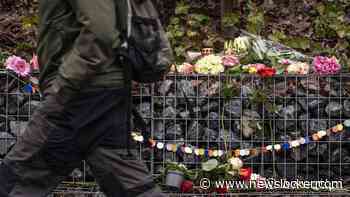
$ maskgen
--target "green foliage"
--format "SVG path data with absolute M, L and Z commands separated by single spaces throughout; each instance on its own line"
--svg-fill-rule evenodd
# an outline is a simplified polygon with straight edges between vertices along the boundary
M 22 17 L 21 22 L 22 22 L 22 26 L 25 28 L 32 28 L 33 26 L 37 26 L 39 22 L 39 18 L 38 15 L 33 15 L 35 16 L 26 16 Z
M 0 67 L 2 67 L 5 61 L 9 55 L 7 53 L 3 52 L 0 51 Z
M 191 8 L 185 1 L 178 1 L 175 11 L 175 15 L 171 18 L 169 24 L 166 29 L 169 39 L 173 47 L 178 62 L 184 61 L 185 56 L 185 52 L 189 50 L 194 50 L 198 51 L 204 47 L 213 47 L 217 33 L 211 29 L 212 25 L 212 21 L 210 17 L 202 13 L 190 12 Z
M 23 51 L 31 50 L 33 47 L 33 46 L 27 43 L 24 42 L 20 42 L 16 44 L 16 50 Z
M 297 1 L 291 0 L 281 1 L 277 0 L 261 1 L 254 0 L 240 1 L 235 1 L 235 8 L 239 8 L 225 14 L 222 19 L 213 16 L 207 17 L 208 13 L 197 13 L 198 11 L 192 7 L 195 3 L 188 4 L 189 0 L 183 0 L 178 3 L 175 12 L 175 16 L 172 16 L 168 28 L 168 33 L 171 37 L 172 43 L 177 56 L 183 60 L 185 50 L 198 50 L 204 46 L 203 41 L 210 45 L 214 43 L 218 36 L 206 31 L 213 23 L 219 21 L 223 28 L 234 26 L 250 32 L 294 48 L 303 53 L 310 55 L 326 54 L 338 57 L 344 66 L 348 67 L 350 62 L 350 18 L 348 12 L 350 5 L 350 1 L 346 0 L 328 1 L 330 0 L 306 1 Z M 249 60 L 242 60 L 243 63 Z M 195 15 L 189 20 L 194 13 Z
M 240 21 L 240 16 L 238 12 L 233 12 L 231 13 L 226 13 L 223 17 L 222 21 L 222 25 L 225 27 L 228 27 L 237 25 Z

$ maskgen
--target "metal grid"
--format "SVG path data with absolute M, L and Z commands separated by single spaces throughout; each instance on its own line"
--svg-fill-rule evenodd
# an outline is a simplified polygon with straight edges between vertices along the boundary
M 187 76 L 173 74 L 167 76 L 165 80 L 155 84 L 148 85 L 134 84 L 133 99 L 136 107 L 147 123 L 147 129 L 144 134 L 165 143 L 183 143 L 205 148 L 233 149 L 240 148 L 251 148 L 284 142 L 299 137 L 310 136 L 317 131 L 331 127 L 350 118 L 350 75 L 346 74 L 331 76 L 316 76 L 312 75 L 294 76 L 278 76 L 266 79 L 251 75 L 231 76 L 224 75 L 216 76 L 197 75 Z M 349 184 L 350 174 L 350 136 L 348 131 L 339 135 L 335 135 L 320 142 L 312 143 L 288 152 L 259 154 L 258 156 L 244 158 L 245 165 L 253 168 L 255 172 L 267 177 L 294 179 L 299 178 L 311 180 L 344 180 L 343 185 Z M 23 83 L 12 74 L 6 71 L 0 71 L 0 153 L 3 157 L 11 145 L 15 142 L 16 136 L 23 132 L 25 126 L 36 106 L 40 104 L 40 98 L 38 94 L 28 94 L 23 92 Z M 162 151 L 140 146 L 140 153 L 152 173 L 156 176 L 160 174 L 160 170 L 165 167 L 166 161 L 176 161 L 184 163 L 190 168 L 200 168 L 201 160 L 195 156 Z M 98 185 L 92 184 L 94 179 L 84 161 L 81 168 L 76 170 L 67 178 L 67 182 L 57 189 L 55 196 L 59 196 L 68 192 L 78 192 L 83 193 L 87 196 L 98 196 Z

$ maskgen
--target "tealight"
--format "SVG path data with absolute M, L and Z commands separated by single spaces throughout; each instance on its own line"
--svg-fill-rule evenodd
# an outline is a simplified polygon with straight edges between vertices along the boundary
M 283 150 L 287 151 L 290 147 L 290 144 L 286 142 L 282 144 L 282 146 Z
M 302 145 L 306 143 L 306 142 L 305 138 L 300 138 L 299 141 L 300 144 Z
M 213 157 L 213 151 L 209 149 L 208 151 L 208 155 L 209 157 Z
M 205 150 L 203 149 L 199 149 L 199 155 L 203 156 L 205 152 Z
M 192 148 L 188 147 L 185 147 L 184 152 L 187 154 L 192 154 L 193 151 Z
M 274 144 L 274 149 L 278 151 L 281 150 L 281 145 L 280 144 L 276 144 L 275 146 Z
M 331 130 L 333 133 L 337 133 L 338 131 L 337 127 L 335 126 L 334 127 L 333 126 Z
M 172 151 L 175 152 L 177 151 L 177 147 L 178 148 L 176 144 L 173 144 L 172 147 Z
M 164 143 L 158 142 L 157 145 L 158 150 L 159 149 L 163 149 L 164 147 Z
M 139 136 L 135 136 L 135 141 L 139 142 L 143 142 L 144 141 L 144 137 L 140 135 Z
M 339 132 L 343 131 L 344 128 L 342 124 L 338 124 L 336 127 L 337 131 Z
M 322 138 L 327 135 L 327 132 L 323 130 L 322 131 L 318 131 L 317 134 L 319 138 Z
M 154 148 L 156 145 L 156 141 L 155 140 L 149 139 L 149 143 L 152 148 Z
M 218 156 L 220 157 L 224 155 L 224 151 L 222 150 L 218 150 Z
M 217 157 L 218 155 L 218 151 L 217 150 L 213 150 L 213 157 Z
M 345 127 L 350 127 L 350 120 L 345 120 L 343 124 L 344 124 Z
M 313 140 L 315 141 L 319 141 L 319 136 L 317 134 L 313 134 L 312 137 Z
M 266 145 L 266 150 L 270 151 L 274 148 L 273 147 L 272 145 L 268 145 L 267 147 Z
M 166 150 L 170 152 L 171 150 L 172 152 L 172 144 L 167 144 L 166 146 Z
M 295 140 L 294 140 L 290 142 L 291 146 L 292 147 L 296 147 L 300 146 L 300 145 L 299 141 Z
M 197 156 L 201 155 L 199 153 L 199 149 L 195 149 L 194 152 L 196 156 Z

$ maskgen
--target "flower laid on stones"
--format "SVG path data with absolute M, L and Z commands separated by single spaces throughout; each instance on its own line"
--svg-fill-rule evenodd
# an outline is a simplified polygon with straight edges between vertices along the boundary
M 240 176 L 240 179 L 246 181 L 250 180 L 251 178 L 252 172 L 252 168 L 247 167 L 245 168 L 241 168 L 240 170 L 240 174 L 239 172 Z
M 337 59 L 334 57 L 330 58 L 321 56 L 316 56 L 313 61 L 313 63 L 314 71 L 318 74 L 334 74 L 338 73 L 341 69 L 341 65 L 339 64 Z
M 181 187 L 181 192 L 184 193 L 188 193 L 192 191 L 193 189 L 193 182 L 188 180 L 186 180 L 182 182 Z
M 186 74 L 192 74 L 194 71 L 194 66 L 192 64 L 186 63 L 182 63 L 184 64 L 179 65 L 177 70 L 178 70 L 179 73 Z
M 243 166 L 243 162 L 240 158 L 236 157 L 233 157 L 231 158 L 227 161 L 231 164 L 232 168 L 232 169 L 237 170 L 238 170 Z
M 238 53 L 243 53 L 247 52 L 250 47 L 250 38 L 246 36 L 239 36 L 241 37 L 237 37 L 234 41 L 233 46 L 235 52 Z
M 257 63 L 259 64 L 250 64 L 243 66 L 243 71 L 248 72 L 250 74 L 255 74 L 259 72 L 261 70 L 266 68 L 267 66 L 265 64 L 261 64 Z
M 292 61 L 288 59 L 281 59 L 283 60 L 279 60 L 279 63 L 283 65 L 288 65 L 292 64 Z
M 240 64 L 239 59 L 239 58 L 233 55 L 227 55 L 222 57 L 222 62 L 225 67 L 232 67 L 236 66 Z
M 288 74 L 308 74 L 309 72 L 309 68 L 310 68 L 309 64 L 301 62 L 295 62 L 297 63 L 293 63 L 288 66 L 286 70 Z
M 222 63 L 222 59 L 220 56 L 212 55 L 207 55 L 209 56 L 205 56 L 199 60 L 197 62 L 195 66 L 195 71 L 200 74 L 210 74 L 215 75 L 225 71 L 225 69 Z
M 25 77 L 29 75 L 31 69 L 30 68 L 30 64 L 28 64 L 25 60 L 20 57 L 16 56 L 9 56 L 5 63 L 5 67 L 8 69 L 13 71 L 19 75 L 23 77 Z
M 33 54 L 32 58 L 30 62 L 30 63 L 32 66 L 33 70 L 38 70 L 39 69 L 38 56 L 35 54 Z
M 275 68 L 265 67 L 265 68 L 258 70 L 258 74 L 262 77 L 265 78 L 274 76 L 276 74 L 276 70 Z

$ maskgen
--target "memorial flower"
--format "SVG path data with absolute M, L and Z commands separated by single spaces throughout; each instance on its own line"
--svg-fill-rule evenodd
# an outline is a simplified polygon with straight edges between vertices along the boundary
M 29 75 L 31 69 L 30 68 L 30 64 L 25 61 L 25 60 L 20 57 L 16 56 L 12 56 L 8 57 L 5 63 L 5 67 L 8 69 L 13 71 L 19 75 L 25 77 Z
M 233 55 L 227 55 L 222 57 L 222 62 L 225 67 L 232 67 L 236 66 L 240 64 L 239 59 L 239 58 Z
M 267 67 L 259 70 L 258 69 L 258 73 L 261 77 L 265 78 L 274 76 L 276 73 L 276 69 L 274 68 Z
M 316 56 L 313 61 L 313 65 L 314 71 L 318 74 L 322 74 L 320 75 L 327 74 L 334 74 L 338 73 L 341 69 L 341 65 L 339 64 L 337 59 L 335 57 L 327 58 L 329 57 L 320 56 Z
M 177 71 L 183 74 L 192 74 L 194 71 L 194 66 L 192 64 L 186 63 L 182 63 L 184 64 L 179 65 L 177 70 L 179 70 Z
M 295 62 L 297 63 L 293 63 L 288 66 L 286 71 L 287 71 L 288 74 L 308 74 L 309 72 L 309 68 L 310 68 L 309 64 L 301 62 Z
M 222 63 L 222 59 L 220 56 L 212 55 L 207 55 L 209 56 L 205 56 L 199 60 L 197 62 L 195 66 L 195 71 L 200 74 L 210 74 L 215 75 L 225 71 L 225 69 Z

